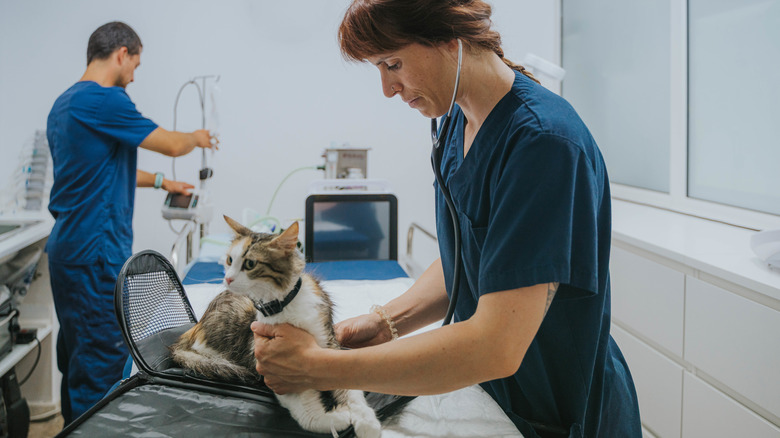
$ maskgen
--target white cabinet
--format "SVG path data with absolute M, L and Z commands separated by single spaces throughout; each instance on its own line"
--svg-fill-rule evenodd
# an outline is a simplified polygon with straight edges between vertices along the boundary
M 655 436 L 680 438 L 682 403 L 681 399 L 683 384 L 683 367 L 654 350 L 644 343 L 618 326 L 613 325 L 611 331 L 612 336 L 624 355 L 628 365 L 638 393 L 641 419 L 646 428 L 652 431 Z
M 767 421 L 721 392 L 689 373 L 685 373 L 684 381 L 683 436 L 688 438 L 730 438 L 739 437 L 762 438 L 780 438 L 780 430 Z
M 613 246 L 611 256 L 612 318 L 617 320 L 631 327 L 680 358 L 683 354 L 683 326 L 685 277 L 683 273 L 654 262 L 619 247 Z
M 703 274 L 694 266 L 620 242 L 613 246 L 611 265 L 612 291 L 612 335 L 626 358 L 637 389 L 643 428 L 659 438 L 734 437 L 780 437 L 780 302 L 740 286 L 733 285 L 709 273 Z
M 750 400 L 776 417 L 780 417 L 780 312 L 694 278 L 688 278 L 686 291 L 685 360 L 714 379 Z

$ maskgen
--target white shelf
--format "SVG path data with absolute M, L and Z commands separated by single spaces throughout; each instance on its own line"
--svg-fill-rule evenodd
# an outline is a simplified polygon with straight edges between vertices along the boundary
M 750 238 L 755 232 L 733 226 L 646 206 L 613 199 L 613 238 L 617 240 L 658 255 L 771 298 L 775 308 L 780 298 L 780 271 L 772 269 L 757 256 L 750 248 Z
M 7 256 L 47 237 L 48 237 L 54 224 L 54 220 L 49 214 L 34 217 L 28 216 L 21 217 L 9 216 L 0 216 L 0 223 L 15 223 L 30 224 L 24 228 L 4 238 L 0 239 L 0 258 Z
M 29 353 L 37 348 L 37 343 L 33 341 L 27 344 L 15 344 L 11 352 L 0 361 L 0 376 L 3 376 Z M 38 340 L 42 342 L 45 338 L 51 334 L 53 328 L 49 325 L 41 327 L 37 327 L 38 330 L 37 335 Z

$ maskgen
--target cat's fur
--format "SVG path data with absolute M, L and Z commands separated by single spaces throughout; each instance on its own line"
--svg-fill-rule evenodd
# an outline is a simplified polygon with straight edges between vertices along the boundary
M 296 222 L 279 236 L 254 232 L 225 216 L 227 222 L 236 234 L 226 258 L 225 291 L 218 295 L 209 305 L 201 320 L 182 336 L 172 348 L 174 362 L 208 377 L 218 379 L 240 379 L 245 382 L 256 383 L 260 378 L 255 369 L 254 342 L 249 325 L 255 320 L 271 324 L 288 323 L 311 333 L 321 347 L 339 349 L 332 322 L 333 305 L 328 295 L 320 286 L 317 280 L 303 272 L 305 263 L 297 247 L 298 227 Z M 308 390 L 297 394 L 276 395 L 280 404 L 289 410 L 293 418 L 306 430 L 325 433 L 345 429 L 352 423 L 358 437 L 380 437 L 380 424 L 361 391 L 351 390 L 318 391 Z M 295 286 L 300 277 L 302 283 L 299 292 L 280 313 L 268 317 L 255 309 L 254 302 L 268 303 L 274 300 L 282 301 Z

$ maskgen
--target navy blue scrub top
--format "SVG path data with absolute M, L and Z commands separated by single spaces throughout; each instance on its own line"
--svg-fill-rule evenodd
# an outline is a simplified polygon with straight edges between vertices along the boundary
M 136 182 L 137 147 L 158 125 L 141 115 L 122 87 L 103 87 L 93 81 L 82 81 L 73 85 L 56 100 L 48 117 L 47 136 L 53 159 L 54 183 L 51 192 L 49 210 L 56 221 L 47 244 L 50 260 L 60 263 L 75 264 L 91 264 L 99 260 L 121 265 L 131 255 L 132 239 L 132 220 Z
M 463 267 L 455 321 L 467 320 L 474 314 L 479 298 L 485 294 L 558 281 L 561 285 L 518 371 L 513 376 L 484 383 L 483 388 L 497 401 L 527 438 L 536 436 L 528 424 L 550 426 L 565 431 L 564 437 L 641 436 L 638 407 L 634 385 L 624 358 L 610 336 L 610 291 L 608 267 L 611 232 L 611 214 L 609 185 L 604 161 L 592 136 L 572 107 L 566 101 L 518 72 L 511 91 L 500 100 L 479 130 L 467 155 L 463 158 L 464 115 L 457 105 L 453 112 L 453 125 L 445 140 L 441 172 L 452 196 L 460 219 Z M 454 259 L 453 226 L 443 196 L 437 186 L 436 195 L 437 230 L 447 290 L 450 294 Z

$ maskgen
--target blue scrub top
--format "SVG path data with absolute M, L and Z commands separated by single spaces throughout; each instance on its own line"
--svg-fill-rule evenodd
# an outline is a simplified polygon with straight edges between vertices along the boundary
M 141 115 L 122 87 L 103 87 L 93 81 L 82 81 L 73 85 L 56 100 L 48 117 L 47 136 L 53 159 L 54 183 L 51 192 L 49 210 L 56 221 L 47 244 L 50 260 L 60 263 L 75 264 L 91 264 L 100 260 L 120 265 L 131 255 L 132 239 L 132 220 L 136 182 L 137 147 L 158 125 Z
M 511 91 L 500 100 L 479 130 L 465 159 L 463 155 L 464 115 L 458 106 L 453 111 L 451 132 L 446 136 L 441 169 L 459 215 L 464 270 L 454 320 L 466 320 L 474 314 L 479 298 L 485 294 L 558 281 L 561 285 L 518 371 L 510 377 L 481 384 L 528 438 L 536 436 L 529 424 L 551 426 L 572 437 L 641 436 L 637 398 L 629 370 L 610 334 L 610 292 L 608 268 L 611 232 L 611 215 L 609 185 L 604 161 L 592 136 L 572 107 L 566 101 L 518 72 Z M 437 230 L 447 290 L 450 294 L 454 259 L 453 226 L 443 196 L 435 183 Z

